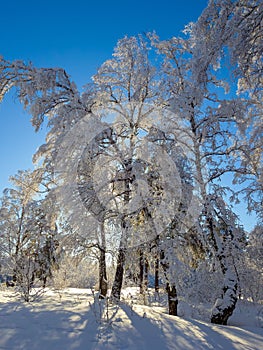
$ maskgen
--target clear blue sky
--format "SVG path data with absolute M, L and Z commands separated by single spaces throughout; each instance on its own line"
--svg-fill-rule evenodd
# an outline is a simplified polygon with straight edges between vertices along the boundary
M 186 24 L 197 19 L 207 4 L 207 0 L 170 0 L 156 1 L 152 0 L 116 1 L 101 1 L 78 0 L 74 1 L 50 0 L 41 1 L 29 0 L 2 1 L 1 6 L 0 26 L 1 30 L 0 54 L 9 60 L 20 59 L 33 62 L 34 65 L 41 67 L 63 67 L 80 88 L 87 83 L 96 70 L 106 59 L 110 58 L 117 40 L 126 35 L 132 35 L 155 30 L 162 39 L 167 39 L 172 36 L 179 34 Z M 32 167 L 32 155 L 44 141 L 45 129 L 36 134 L 30 124 L 30 116 L 23 110 L 13 93 L 9 93 L 0 107 L 0 194 L 5 187 L 10 187 L 8 178 L 20 169 L 27 169 Z

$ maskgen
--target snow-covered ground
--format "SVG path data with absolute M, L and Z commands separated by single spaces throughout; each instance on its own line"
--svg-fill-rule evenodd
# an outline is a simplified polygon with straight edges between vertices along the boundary
M 216 349 L 227 350 L 238 349 L 242 350 L 263 349 L 263 325 L 260 318 L 260 309 L 250 302 L 238 307 L 236 312 L 231 319 L 232 326 L 220 326 L 212 325 L 203 321 L 187 317 L 190 311 L 186 307 L 181 307 L 180 312 L 185 315 L 181 317 L 174 317 L 167 315 L 165 308 L 160 306 L 150 306 L 140 305 L 131 302 L 131 298 L 127 297 L 127 302 L 121 302 L 119 306 L 110 306 L 104 308 L 92 294 L 90 290 L 78 289 L 66 289 L 59 293 L 50 290 L 41 296 L 38 300 L 31 303 L 22 303 L 10 288 L 0 291 L 0 349 L 15 350 L 69 350 L 78 349 L 82 350 L 97 349 L 104 350 L 108 349 L 161 350 L 169 349 L 188 350 Z M 134 290 L 126 290 L 127 295 Z

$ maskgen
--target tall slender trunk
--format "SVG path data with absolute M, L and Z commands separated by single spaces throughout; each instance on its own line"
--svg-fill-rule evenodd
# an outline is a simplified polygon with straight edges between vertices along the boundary
M 128 231 L 127 214 L 125 209 L 125 213 L 122 215 L 121 222 L 121 231 L 122 229 L 120 243 L 118 252 L 117 263 L 116 271 L 111 293 L 111 299 L 120 300 L 120 297 L 123 280 L 124 274 L 124 270 L 126 258 L 127 245 Z M 130 184 L 132 165 L 132 157 L 125 160 L 123 164 L 125 168 L 124 193 L 124 207 L 129 203 L 130 199 Z M 134 149 L 133 140 L 132 136 L 130 140 L 131 144 L 130 146 L 131 148 L 131 155 L 133 155 L 133 147 Z
M 106 267 L 106 261 L 105 256 L 106 258 L 105 249 L 100 248 L 99 266 L 99 290 L 100 294 L 99 297 L 101 298 L 105 298 L 107 294 L 108 284 L 107 280 Z
M 101 240 L 100 254 L 99 261 L 99 290 L 100 294 L 99 297 L 101 298 L 105 298 L 107 294 L 108 284 L 107 280 L 106 263 L 106 242 L 104 228 L 104 224 L 102 223 L 100 228 Z
M 145 293 L 148 289 L 148 279 L 149 267 L 149 263 L 147 258 L 145 256 L 144 263 L 144 291 Z
M 25 208 L 23 205 L 22 209 L 21 214 L 19 221 L 18 230 L 16 234 L 17 237 L 16 242 L 15 248 L 14 257 L 15 266 L 13 272 L 13 281 L 16 283 L 19 277 L 18 274 L 20 273 L 19 268 L 18 257 L 21 249 L 22 231 L 22 227 L 25 214 Z
M 139 280 L 140 294 L 144 294 L 147 291 L 148 287 L 148 280 L 149 264 L 148 260 L 145 256 L 142 249 L 140 249 L 139 254 Z
M 154 265 L 155 273 L 155 280 L 154 284 L 155 288 L 155 293 L 159 294 L 159 270 L 160 266 L 159 253 L 159 235 L 157 235 L 155 240 L 156 246 L 155 261 Z
M 139 282 L 140 294 L 143 294 L 144 290 L 143 286 L 144 270 L 144 259 L 143 252 L 140 248 L 139 255 Z
M 112 288 L 111 295 L 112 299 L 115 299 L 120 300 L 120 297 L 123 280 L 124 271 L 124 267 L 126 254 L 126 249 L 122 247 L 120 247 L 118 253 L 117 261 L 117 265 L 116 269 L 115 276 Z
M 159 261 L 158 257 L 156 257 L 155 262 L 155 283 L 154 281 L 155 291 L 157 293 L 159 293 Z
M 126 224 L 125 219 L 122 219 L 122 234 L 118 251 L 117 261 L 117 265 L 116 269 L 115 276 L 111 292 L 111 299 L 114 300 L 120 300 L 120 297 L 123 280 L 124 275 L 124 271 L 126 256 L 127 246 L 126 248 L 127 242 L 127 235 Z

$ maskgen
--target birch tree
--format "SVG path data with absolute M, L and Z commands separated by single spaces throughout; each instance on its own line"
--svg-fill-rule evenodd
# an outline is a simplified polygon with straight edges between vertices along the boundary
M 104 202 L 108 203 L 112 202 L 111 206 L 115 212 L 119 227 L 120 233 L 116 272 L 112 290 L 112 297 L 119 299 L 122 285 L 127 249 L 130 244 L 139 245 L 138 239 L 139 235 L 134 232 L 135 222 L 139 220 L 139 215 L 146 216 L 148 221 L 150 216 L 154 215 L 153 211 L 154 205 L 150 208 L 144 202 L 158 200 L 155 192 L 155 199 L 144 191 L 148 191 L 150 178 L 154 171 L 153 162 L 155 152 L 148 147 L 145 136 L 150 133 L 150 128 L 154 126 L 152 116 L 155 112 L 156 102 L 158 95 L 158 82 L 155 69 L 149 61 L 149 48 L 142 38 L 131 37 L 120 40 L 117 45 L 112 59 L 105 62 L 94 77 L 94 82 L 98 91 L 97 98 L 96 112 L 102 115 L 102 118 L 109 119 L 114 118 L 113 125 L 104 132 L 104 145 L 104 154 L 109 158 L 104 158 L 108 168 L 112 169 L 113 175 L 108 174 L 110 187 L 108 191 L 109 198 L 105 197 Z M 148 240 L 147 234 L 152 234 L 144 225 L 143 239 Z
M 180 123 L 174 119 L 171 125 L 171 129 L 178 141 L 188 149 L 189 158 L 194 170 L 194 188 L 199 194 L 203 208 L 204 224 L 199 225 L 199 233 L 203 239 L 209 242 L 209 246 L 220 261 L 225 260 L 224 265 L 234 266 L 232 257 L 221 254 L 218 244 L 222 245 L 225 241 L 224 235 L 220 234 L 214 229 L 217 225 L 214 215 L 213 198 L 221 198 L 227 189 L 231 191 L 230 186 L 222 186 L 218 181 L 224 174 L 237 172 L 239 164 L 235 160 L 235 153 L 238 148 L 238 124 L 246 120 L 246 104 L 239 98 L 222 98 L 214 92 L 216 87 L 228 86 L 213 73 L 218 63 L 216 52 L 217 47 L 209 47 L 209 56 L 206 51 L 207 47 L 197 40 L 177 38 L 165 41 L 159 41 L 157 36 L 151 35 L 152 41 L 164 58 L 163 67 L 163 78 L 164 86 L 167 92 L 167 103 L 173 111 L 175 116 L 179 116 Z M 236 287 L 234 293 L 233 304 L 228 300 L 233 307 L 233 312 L 237 298 Z M 224 283 L 228 284 L 226 270 L 221 264 L 222 272 L 226 279 Z M 233 266 L 234 271 L 235 284 L 238 284 L 238 277 Z M 233 248 L 230 253 L 234 255 L 234 241 L 232 241 Z M 225 311 L 230 317 L 231 313 L 227 312 L 228 307 L 227 302 Z M 224 313 L 221 309 L 223 320 L 221 322 L 225 323 Z M 224 292 L 221 296 L 224 300 Z M 206 234 L 208 227 L 209 235 Z
M 263 51 L 262 36 L 263 6 L 261 1 L 252 1 L 242 0 L 228 1 L 214 0 L 210 2 L 195 24 L 191 24 L 189 28 L 195 48 L 192 59 L 205 68 L 201 71 L 199 67 L 196 71 L 203 76 L 207 83 L 209 79 L 205 69 L 211 61 L 215 62 L 219 72 L 223 70 L 225 75 L 228 79 L 228 87 L 232 93 L 237 95 L 243 101 L 243 105 L 246 110 L 246 118 L 239 118 L 236 122 L 237 129 L 240 136 L 236 141 L 237 145 L 234 156 L 240 160 L 235 173 L 235 182 L 243 187 L 240 193 L 246 199 L 248 211 L 255 211 L 262 220 L 262 146 L 262 87 Z M 227 70 L 223 66 L 227 64 Z M 229 74 L 225 73 L 228 69 Z

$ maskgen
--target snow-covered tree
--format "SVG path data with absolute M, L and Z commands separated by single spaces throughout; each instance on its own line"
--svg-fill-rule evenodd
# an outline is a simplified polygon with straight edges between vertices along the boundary
M 220 108 L 218 116 L 225 119 L 231 120 L 235 123 L 230 126 L 232 147 L 227 149 L 224 155 L 228 169 L 234 173 L 234 183 L 240 186 L 238 191 L 233 194 L 232 199 L 236 199 L 238 194 L 244 194 L 249 211 L 256 211 L 260 220 L 262 216 L 262 106 L 262 42 L 261 38 L 263 9 L 262 2 L 241 0 L 233 1 L 223 1 L 219 0 L 210 2 L 196 23 L 189 26 L 190 36 L 192 41 L 191 50 L 193 55 L 192 66 L 194 80 L 202 82 L 203 86 L 207 88 L 211 82 L 212 75 L 223 78 L 230 93 L 224 102 L 220 102 Z M 233 101 L 239 107 L 234 115 Z M 225 69 L 224 64 L 228 64 L 229 75 Z
M 101 114 L 103 120 L 107 121 L 109 126 L 102 134 L 98 136 L 96 142 L 100 139 L 99 152 L 103 161 L 99 163 L 100 171 L 104 171 L 108 183 L 105 183 L 106 195 L 103 202 L 113 207 L 111 216 L 115 215 L 120 232 L 120 237 L 116 273 L 112 289 L 112 297 L 119 299 L 123 278 L 126 257 L 128 246 L 132 244 L 137 245 L 138 236 L 134 230 L 134 223 L 138 220 L 138 216 L 143 215 L 146 199 L 143 191 L 147 191 L 147 170 L 151 165 L 152 159 L 148 155 L 145 160 L 143 152 L 151 152 L 144 143 L 146 139 L 144 135 L 149 133 L 149 128 L 152 124 L 151 115 L 156 104 L 155 100 L 158 92 L 158 82 L 155 77 L 156 72 L 149 59 L 149 49 L 145 41 L 141 38 L 130 37 L 120 40 L 117 45 L 112 59 L 105 62 L 93 78 L 97 90 L 96 103 L 96 113 Z M 109 122 L 113 119 L 113 123 Z
M 167 98 L 167 104 L 177 118 L 172 120 L 170 129 L 178 143 L 187 149 L 188 159 L 193 169 L 193 185 L 203 207 L 201 217 L 205 217 L 205 225 L 197 226 L 201 240 L 207 241 L 208 237 L 212 237 L 209 243 L 214 243 L 214 249 L 217 253 L 217 258 L 221 260 L 214 229 L 217 225 L 214 214 L 213 198 L 220 198 L 224 196 L 227 190 L 231 191 L 230 186 L 223 185 L 219 182 L 224 174 L 230 173 L 235 174 L 240 170 L 240 162 L 235 158 L 240 147 L 239 140 L 240 131 L 239 124 L 245 123 L 247 119 L 247 103 L 240 98 L 228 98 L 219 88 L 227 84 L 214 74 L 217 62 L 216 48 L 211 47 L 208 55 L 206 45 L 199 40 L 193 40 L 193 35 L 186 39 L 176 38 L 161 42 L 156 35 L 151 35 L 151 40 L 163 58 L 162 76 Z M 232 262 L 228 260 L 229 265 L 234 268 Z M 226 269 L 221 265 L 223 275 Z M 232 230 L 230 226 L 225 232 Z M 239 283 L 236 274 L 236 283 Z
M 236 139 L 235 158 L 240 160 L 235 175 L 235 182 L 242 185 L 241 192 L 247 200 L 249 211 L 255 211 L 258 215 L 262 219 L 262 174 L 262 124 L 262 82 L 263 56 L 262 31 L 263 5 L 261 1 L 237 0 L 233 1 L 211 0 L 196 23 L 190 25 L 189 30 L 191 34 L 193 53 L 193 62 L 195 62 L 195 76 L 208 84 L 209 76 L 206 69 L 212 62 L 214 66 L 213 73 L 224 77 L 232 95 L 238 95 L 241 99 L 246 112 L 246 118 L 238 116 L 236 123 L 239 137 Z M 230 110 L 228 116 L 232 114 Z M 203 69 L 199 70 L 201 65 Z
M 38 191 L 42 177 L 40 171 L 36 170 L 32 172 L 26 171 L 20 171 L 16 176 L 12 177 L 14 188 L 6 189 L 1 200 L 1 231 L 1 248 L 3 252 L 2 256 L 8 272 L 13 274 L 13 280 L 26 301 L 29 301 L 31 288 L 36 280 L 42 281 L 42 284 L 45 286 L 47 278 L 51 276 L 52 267 L 55 262 L 55 252 L 57 247 L 56 234 L 55 216 L 54 208 L 54 204 L 47 203 L 48 199 L 37 199 Z
M 82 94 L 63 69 L 36 68 L 20 61 L 10 62 L 0 59 L 0 99 L 12 87 L 16 88 L 21 101 L 32 115 L 32 124 L 37 130 L 47 116 L 49 129 L 45 145 L 41 146 L 34 159 L 41 159 L 45 173 L 55 175 L 57 200 L 60 204 L 61 212 L 71 227 L 76 244 L 100 252 L 100 290 L 106 291 L 105 255 L 112 250 L 116 250 L 116 271 L 111 295 L 119 300 L 126 263 L 133 258 L 141 260 L 140 275 L 148 273 L 146 254 L 162 265 L 174 311 L 177 305 L 177 288 L 183 266 L 202 265 L 205 260 L 217 264 L 223 285 L 221 293 L 212 312 L 212 322 L 225 323 L 234 309 L 239 289 L 237 256 L 242 250 L 239 244 L 243 235 L 234 215 L 224 201 L 229 191 L 234 204 L 244 193 L 250 210 L 255 210 L 261 216 L 262 174 L 262 44 L 261 36 L 262 18 L 262 3 L 256 0 L 210 0 L 207 7 L 195 24 L 190 24 L 185 30 L 186 37 L 161 41 L 156 34 L 150 34 L 147 39 L 140 37 L 124 38 L 118 42 L 112 58 L 105 62 Z M 237 190 L 223 180 L 228 175 L 239 186 Z M 223 67 L 229 63 L 228 71 Z

